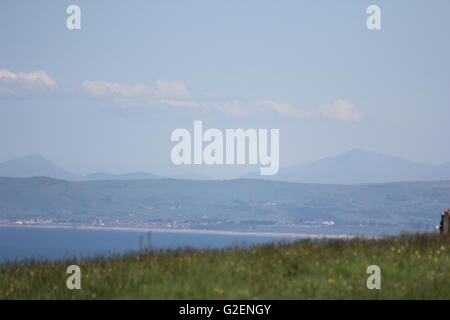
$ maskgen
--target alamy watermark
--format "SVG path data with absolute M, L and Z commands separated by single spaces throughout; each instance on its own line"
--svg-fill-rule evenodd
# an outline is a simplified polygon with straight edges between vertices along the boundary
M 81 28 L 81 10 L 79 6 L 75 5 L 71 5 L 67 7 L 66 12 L 69 15 L 66 20 L 66 25 L 67 29 L 72 30 L 77 29 L 75 30 L 80 30 Z
M 367 28 L 370 30 L 380 30 L 381 28 L 381 10 L 379 6 L 375 5 L 371 5 L 367 7 L 366 12 L 369 15 L 366 21 Z
M 279 169 L 279 129 L 270 129 L 270 153 L 269 150 L 269 129 L 226 129 L 224 134 L 221 130 L 214 128 L 209 128 L 203 132 L 203 121 L 194 121 L 193 136 L 190 131 L 184 128 L 179 128 L 174 130 L 171 135 L 171 141 L 178 142 L 172 149 L 171 154 L 171 160 L 175 165 L 179 165 L 183 164 L 188 165 L 202 165 L 225 164 L 229 165 L 240 164 L 261 164 L 260 175 L 275 175 Z M 203 147 L 204 141 L 208 143 Z
M 367 280 L 366 285 L 369 290 L 377 289 L 381 289 L 381 270 L 379 266 L 377 265 L 370 265 L 369 267 L 368 265 L 366 272 L 371 275 L 369 276 Z
M 67 279 L 66 281 L 66 285 L 69 290 L 77 289 L 81 289 L 81 270 L 79 266 L 75 265 L 71 265 L 67 267 L 66 273 L 71 274 Z

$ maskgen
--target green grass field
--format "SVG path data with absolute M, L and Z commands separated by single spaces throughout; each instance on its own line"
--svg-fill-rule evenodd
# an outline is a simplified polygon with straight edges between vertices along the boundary
M 32 261 L 0 266 L 0 299 L 7 299 L 450 299 L 450 239 L 445 239 L 435 234 L 406 235 L 377 239 L 362 239 L 323 241 L 319 242 L 307 241 L 261 245 L 245 248 L 232 248 L 224 250 L 178 250 L 153 252 L 149 250 L 113 257 L 101 257 L 79 261 L 39 262 Z M 66 267 L 72 263 L 81 267 L 81 290 L 69 290 L 66 286 Z M 366 271 L 368 265 L 378 265 L 381 269 L 381 290 L 367 290 L 366 282 L 369 275 Z

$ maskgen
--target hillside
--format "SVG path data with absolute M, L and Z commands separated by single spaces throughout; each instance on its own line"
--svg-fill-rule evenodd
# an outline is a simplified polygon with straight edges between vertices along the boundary
M 82 177 L 78 180 L 134 180 L 153 179 L 157 179 L 161 177 L 159 177 L 155 175 L 144 172 L 133 172 L 122 174 L 113 174 L 102 172 L 95 172 L 97 173 L 92 173 Z
M 395 233 L 401 231 L 431 231 L 437 223 L 442 209 L 450 206 L 450 181 L 389 183 L 385 184 L 339 185 L 303 184 L 261 180 L 199 181 L 166 179 L 91 181 L 70 182 L 41 177 L 23 179 L 9 178 L 0 178 L 0 220 L 15 221 L 21 219 L 51 219 L 55 222 L 90 224 L 100 220 L 105 224 L 112 225 L 133 224 L 189 228 L 299 232 L 313 233 L 318 232 L 363 234 Z
M 327 242 L 298 241 L 293 243 L 260 245 L 255 247 L 233 248 L 222 250 L 178 250 L 155 252 L 149 249 L 120 256 L 81 260 L 69 260 L 57 262 L 29 262 L 0 266 L 0 299 L 251 299 L 450 299 L 450 253 L 448 240 L 433 234 L 417 234 L 374 240 L 335 240 Z M 81 267 L 81 290 L 67 290 L 66 285 L 68 275 L 64 272 L 71 263 Z M 378 265 L 381 271 L 381 290 L 368 290 L 366 284 L 369 275 L 366 271 L 369 265 Z

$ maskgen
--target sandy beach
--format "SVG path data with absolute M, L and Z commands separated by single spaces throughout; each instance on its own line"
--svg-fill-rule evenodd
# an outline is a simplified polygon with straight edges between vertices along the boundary
M 286 238 L 313 239 L 350 239 L 355 237 L 355 236 L 344 234 L 316 234 L 294 233 L 268 232 L 252 232 L 236 231 L 192 229 L 178 229 L 156 228 L 147 227 L 141 226 L 130 227 L 94 226 L 59 225 L 50 225 L 24 224 L 26 225 L 14 224 L 0 223 L 0 227 L 29 228 L 60 229 L 69 229 L 92 230 L 122 231 L 143 232 L 174 233 L 202 234 L 238 236 L 258 236 L 263 237 Z

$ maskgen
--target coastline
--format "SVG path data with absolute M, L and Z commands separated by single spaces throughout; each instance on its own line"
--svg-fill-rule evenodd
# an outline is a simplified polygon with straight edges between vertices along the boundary
M 181 233 L 196 234 L 217 235 L 240 236 L 254 236 L 263 237 L 286 238 L 311 239 L 351 239 L 356 237 L 356 236 L 344 234 L 315 234 L 293 233 L 271 232 L 258 232 L 236 231 L 219 230 L 197 229 L 170 229 L 162 228 L 140 227 L 139 226 L 133 227 L 91 226 L 61 225 L 24 225 L 0 223 L 0 227 L 23 228 L 61 229 L 95 230 L 114 231 L 148 232 L 163 233 Z

